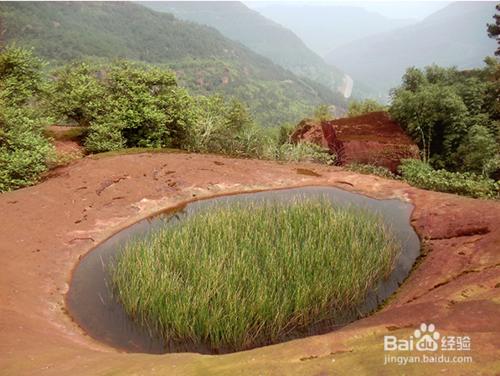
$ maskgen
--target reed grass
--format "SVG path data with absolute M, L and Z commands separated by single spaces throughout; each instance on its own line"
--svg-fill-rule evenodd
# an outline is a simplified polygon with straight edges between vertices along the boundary
M 399 248 L 392 234 L 377 215 L 355 208 L 336 208 L 326 199 L 304 199 L 291 202 L 242 203 L 219 207 L 192 216 L 173 226 L 167 226 L 145 238 L 132 241 L 122 251 L 112 267 L 111 274 L 115 293 L 127 312 L 156 335 L 163 336 L 167 342 L 190 343 L 207 347 L 213 351 L 236 351 L 279 341 L 292 333 L 324 320 L 335 320 L 361 304 L 368 291 L 375 288 L 378 282 L 392 271 Z

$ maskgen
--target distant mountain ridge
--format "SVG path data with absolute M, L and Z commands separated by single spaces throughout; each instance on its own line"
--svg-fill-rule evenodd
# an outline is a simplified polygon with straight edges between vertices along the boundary
M 399 84 L 401 77 L 407 68 L 411 66 L 421 67 L 435 63 L 444 66 L 456 66 L 464 69 L 478 67 L 482 65 L 484 57 L 492 55 L 495 48 L 495 41 L 487 37 L 486 23 L 491 22 L 495 9 L 495 2 L 456 2 L 449 5 L 424 19 L 419 23 L 389 32 L 363 38 L 335 49 L 325 56 L 327 61 L 340 67 L 350 74 L 355 80 L 359 80 L 368 85 L 382 96 L 386 96 L 391 88 Z
M 344 73 L 337 68 L 328 64 L 318 55 L 306 46 L 302 40 L 290 30 L 265 17 L 238 1 L 187 1 L 153 1 L 155 2 L 139 2 L 153 10 L 171 13 L 181 19 L 211 26 L 215 28 L 228 38 L 240 42 L 257 53 L 268 58 L 277 64 L 291 71 L 296 74 L 318 82 L 334 90 L 342 90 L 345 84 L 344 79 Z
M 324 103 L 344 106 L 343 98 L 325 87 L 313 81 L 299 77 L 236 42 L 230 40 L 212 28 L 180 20 L 169 14 L 156 12 L 143 6 L 128 2 L 1 2 L 0 7 L 0 44 L 15 42 L 22 46 L 34 47 L 37 54 L 57 64 L 83 58 L 93 58 L 104 59 L 123 58 L 166 66 L 175 70 L 182 84 L 199 93 L 219 92 L 236 97 L 248 103 L 252 112 L 262 125 L 275 125 L 285 122 L 294 122 L 311 112 L 314 106 Z
M 412 19 L 393 19 L 385 17 L 378 13 L 364 9 L 358 6 L 347 3 L 341 5 L 333 4 L 324 4 L 312 2 L 307 4 L 286 2 L 282 3 L 256 2 L 251 7 L 263 15 L 290 29 L 295 33 L 312 49 L 322 57 L 335 48 L 355 40 L 371 35 L 396 29 L 417 22 Z

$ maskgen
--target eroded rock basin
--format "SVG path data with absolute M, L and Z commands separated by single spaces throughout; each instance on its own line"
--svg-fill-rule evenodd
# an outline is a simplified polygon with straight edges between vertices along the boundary
M 392 294 L 406 278 L 419 254 L 420 246 L 418 237 L 410 224 L 410 217 L 413 205 L 397 200 L 378 200 L 336 188 L 318 187 L 300 188 L 225 196 L 192 202 L 174 211 L 168 211 L 140 221 L 114 235 L 98 246 L 85 257 L 81 261 L 74 270 L 70 288 L 66 298 L 67 307 L 71 316 L 89 335 L 112 346 L 126 351 L 135 352 L 157 353 L 186 351 L 207 352 L 203 347 L 195 347 L 191 345 L 179 346 L 170 346 L 152 335 L 145 329 L 130 319 L 121 306 L 113 297 L 107 270 L 120 248 L 133 238 L 145 236 L 149 232 L 163 226 L 182 221 L 189 217 L 217 206 L 250 201 L 255 202 L 274 201 L 287 202 L 303 198 L 320 197 L 327 198 L 335 207 L 352 206 L 362 208 L 381 216 L 383 221 L 393 233 L 397 241 L 401 246 L 401 251 L 393 271 L 388 278 L 380 282 L 376 290 L 370 292 L 362 305 L 357 308 L 358 314 L 345 319 L 342 325 L 372 312 Z M 338 325 L 316 327 L 288 336 L 287 340 L 331 331 L 340 327 Z
M 5 375 L 185 375 L 339 375 L 408 374 L 419 375 L 438 374 L 455 375 L 496 374 L 500 368 L 500 203 L 416 189 L 401 182 L 344 171 L 338 168 L 308 164 L 281 164 L 272 162 L 234 159 L 211 155 L 179 154 L 144 154 L 97 158 L 89 157 L 53 172 L 50 178 L 36 186 L 0 195 L 0 254 L 2 258 L 0 280 L 0 374 Z M 99 244 L 124 228 L 161 210 L 178 206 L 193 199 L 260 190 L 320 185 L 340 188 L 379 199 L 399 199 L 415 205 L 410 222 L 422 241 L 422 256 L 397 292 L 382 309 L 370 316 L 328 333 L 231 354 L 211 356 L 189 353 L 165 354 L 161 355 L 121 352 L 85 334 L 66 312 L 64 300 L 73 271 L 79 260 Z M 433 323 L 441 335 L 470 335 L 473 362 L 465 364 L 384 364 L 383 343 L 385 334 L 407 339 L 422 322 Z M 299 168 L 315 172 L 307 175 L 298 173 Z

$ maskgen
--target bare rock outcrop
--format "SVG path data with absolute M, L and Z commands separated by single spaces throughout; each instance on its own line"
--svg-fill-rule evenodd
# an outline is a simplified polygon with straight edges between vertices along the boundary
M 344 118 L 320 122 L 309 119 L 303 120 L 297 127 L 291 136 L 291 140 L 295 143 L 305 141 L 317 144 L 329 149 L 333 153 L 337 155 L 337 161 L 340 166 L 351 163 L 361 163 L 385 167 L 395 172 L 402 159 L 409 158 L 419 158 L 418 146 L 410 139 L 399 125 L 391 119 L 386 112 L 375 112 L 351 118 Z

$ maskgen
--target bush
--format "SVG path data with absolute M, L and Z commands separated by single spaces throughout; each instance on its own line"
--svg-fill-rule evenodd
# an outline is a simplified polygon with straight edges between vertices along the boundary
M 49 141 L 44 135 L 44 129 L 49 119 L 45 117 L 39 106 L 38 100 L 43 90 L 43 80 L 40 72 L 43 65 L 41 61 L 33 56 L 30 51 L 13 47 L 8 47 L 0 51 L 0 192 L 14 189 L 33 184 L 39 180 L 41 174 L 47 170 L 48 166 L 54 158 L 53 148 Z
M 266 132 L 260 127 L 256 125 L 252 125 L 239 132 L 237 136 L 236 148 L 234 149 L 232 154 L 238 156 L 258 158 L 265 158 L 265 152 L 267 147 L 272 141 L 270 137 L 266 135 Z
M 315 108 L 314 113 L 314 117 L 317 121 L 321 122 L 322 121 L 327 121 L 332 119 L 332 113 L 330 109 L 330 105 L 322 104 Z
M 381 166 L 377 166 L 366 164 L 351 163 L 345 166 L 346 169 L 363 174 L 368 174 L 375 175 L 386 178 L 396 179 L 398 177 L 393 174 L 390 170 L 386 168 Z
M 290 138 L 293 133 L 295 129 L 295 126 L 290 124 L 283 124 L 278 128 L 278 132 L 277 139 L 278 146 L 291 142 L 291 138 Z
M 88 151 L 95 152 L 114 150 L 125 147 L 177 147 L 184 143 L 188 130 L 194 119 L 192 98 L 184 89 L 177 87 L 174 74 L 168 70 L 123 61 L 113 64 L 100 66 L 95 64 L 79 63 L 65 67 L 55 72 L 50 95 L 51 103 L 56 115 L 76 121 L 80 125 L 89 127 L 85 145 Z
M 0 99 L 2 103 L 10 107 L 28 106 L 33 107 L 34 102 L 44 90 L 44 84 L 42 70 L 45 64 L 42 60 L 34 56 L 30 50 L 25 49 L 14 46 L 9 46 L 0 50 Z
M 84 143 L 87 150 L 91 152 L 101 152 L 133 147 L 149 147 L 153 148 L 176 147 L 198 152 L 211 152 L 242 156 L 257 156 L 262 154 L 265 144 L 262 140 L 262 134 L 254 125 L 246 107 L 236 100 L 228 101 L 219 95 L 193 97 L 185 89 L 177 87 L 175 77 L 171 71 L 127 62 L 126 61 L 108 65 L 81 63 L 70 65 L 55 72 L 51 92 L 51 99 L 55 115 L 73 120 L 83 126 L 88 126 L 88 131 Z
M 187 136 L 186 141 L 183 147 L 189 150 L 199 152 L 210 152 L 234 155 L 253 155 L 259 152 L 255 149 L 255 142 L 259 135 L 253 127 L 253 123 L 249 114 L 245 106 L 238 101 L 234 100 L 228 102 L 221 96 L 216 95 L 210 97 L 200 96 L 195 99 L 194 104 L 194 114 L 192 124 L 187 130 Z M 248 145 L 244 145 L 243 142 L 248 142 Z
M 370 99 L 366 99 L 362 101 L 352 100 L 349 102 L 348 113 L 347 112 L 348 117 L 353 117 L 362 115 L 368 113 L 372 112 L 385 111 L 387 107 L 374 100 Z
M 57 70 L 52 73 L 52 83 L 49 89 L 50 107 L 53 114 L 60 120 L 68 119 L 76 122 L 79 126 L 88 127 L 90 123 L 105 111 L 103 104 L 107 97 L 105 88 L 99 80 L 100 74 L 100 70 L 99 66 L 89 63 L 84 62 L 70 64 Z
M 311 325 L 329 323 L 339 324 L 356 313 L 366 294 L 391 273 L 399 248 L 391 232 L 377 216 L 360 209 L 333 207 L 329 201 L 318 199 L 307 199 L 302 201 L 287 203 L 274 202 L 237 204 L 225 207 L 215 207 L 189 218 L 180 226 L 169 226 L 152 233 L 144 239 L 136 239 L 127 245 L 111 269 L 112 282 L 117 296 L 130 316 L 169 344 L 202 346 L 215 351 L 235 351 L 279 341 Z
M 469 196 L 477 198 L 499 198 L 500 190 L 500 183 L 493 180 L 470 173 L 449 172 L 443 169 L 438 170 L 434 170 L 430 165 L 418 160 L 403 160 L 399 168 L 403 179 L 410 184 L 420 188 Z
M 40 118 L 35 112 L 22 108 L 9 108 L 4 105 L 0 104 L 0 191 L 7 191 L 34 184 L 39 180 L 41 174 L 48 169 L 49 163 L 55 159 L 54 151 L 52 146 L 44 135 L 45 119 Z
M 274 144 L 269 145 L 265 155 L 266 158 L 270 159 L 293 162 L 313 162 L 331 165 L 335 163 L 335 155 L 331 154 L 320 146 L 312 143 L 304 142 L 294 144 L 286 143 L 282 145 Z

